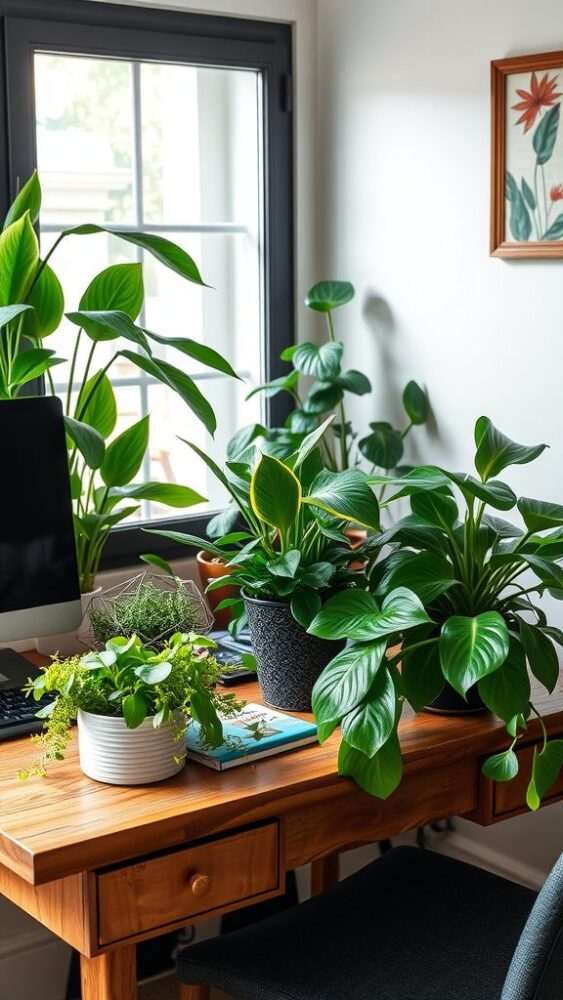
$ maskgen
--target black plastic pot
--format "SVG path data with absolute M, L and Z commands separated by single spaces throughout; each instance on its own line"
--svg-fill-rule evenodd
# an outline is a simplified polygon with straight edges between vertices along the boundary
M 441 693 L 430 705 L 425 706 L 425 711 L 433 712 L 438 714 L 451 715 L 459 715 L 472 714 L 487 710 L 486 707 L 479 694 L 477 684 L 468 689 L 465 699 L 450 685 L 447 681 Z
M 243 593 L 253 651 L 257 664 L 257 675 L 265 703 L 271 707 L 289 711 L 310 711 L 313 686 L 324 668 L 345 646 L 345 641 L 330 641 L 311 636 L 292 616 L 289 604 L 283 602 L 250 598 Z

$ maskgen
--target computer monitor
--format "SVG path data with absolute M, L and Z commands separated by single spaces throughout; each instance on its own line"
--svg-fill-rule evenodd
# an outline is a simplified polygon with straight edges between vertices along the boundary
M 79 626 L 82 616 L 73 527 L 71 495 L 62 406 L 55 397 L 30 397 L 0 401 L 0 643 L 69 631 Z

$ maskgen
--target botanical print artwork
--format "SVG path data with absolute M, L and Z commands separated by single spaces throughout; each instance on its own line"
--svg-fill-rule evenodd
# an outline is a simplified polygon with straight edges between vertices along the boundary
M 508 75 L 506 79 L 506 168 L 505 195 L 507 203 L 505 239 L 510 242 L 563 241 L 563 135 L 560 126 L 561 100 L 563 96 L 563 63 L 562 67 L 547 71 L 535 71 Z

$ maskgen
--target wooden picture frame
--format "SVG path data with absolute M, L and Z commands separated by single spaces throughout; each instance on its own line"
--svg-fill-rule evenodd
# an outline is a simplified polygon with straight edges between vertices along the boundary
M 503 258 L 563 258 L 563 122 L 559 120 L 563 99 L 563 51 L 496 60 L 491 63 L 491 196 L 490 255 Z

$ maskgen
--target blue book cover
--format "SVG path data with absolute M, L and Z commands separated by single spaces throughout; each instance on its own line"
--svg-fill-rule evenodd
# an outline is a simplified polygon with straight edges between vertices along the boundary
M 258 704 L 247 704 L 238 714 L 222 721 L 226 743 L 217 749 L 205 749 L 199 742 L 200 726 L 192 721 L 186 734 L 187 758 L 193 760 L 220 771 L 248 763 L 292 749 L 317 742 L 317 728 L 315 724 L 297 717 L 285 714 Z

